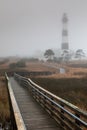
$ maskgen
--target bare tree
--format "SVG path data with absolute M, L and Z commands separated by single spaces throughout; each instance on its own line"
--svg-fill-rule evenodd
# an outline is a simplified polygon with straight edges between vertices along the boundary
M 78 49 L 75 54 L 75 58 L 79 58 L 80 59 L 86 56 L 85 55 L 85 54 L 82 49 Z
M 52 60 L 54 56 L 54 52 L 50 49 L 46 50 L 44 54 L 45 58 L 49 59 L 47 60 Z

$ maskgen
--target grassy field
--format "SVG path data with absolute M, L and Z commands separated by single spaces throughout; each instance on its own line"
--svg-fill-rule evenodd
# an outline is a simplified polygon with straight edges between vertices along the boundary
M 0 77 L 0 122 L 5 123 L 7 121 L 9 121 L 10 115 L 9 108 L 8 97 L 7 90 L 5 82 L 5 79 L 2 77 Z
M 87 75 L 87 60 L 86 63 L 82 62 L 85 64 L 85 68 L 83 64 L 83 67 L 80 66 L 81 62 L 82 61 L 75 63 L 75 62 L 68 65 L 66 64 L 51 63 L 45 62 L 44 63 L 39 61 L 40 62 L 26 62 L 26 67 L 12 69 L 10 68 L 9 67 L 10 64 L 15 63 L 21 59 L 19 58 L 15 59 L 11 58 L 9 61 L 3 64 L 0 64 L 0 123 L 2 123 L 4 126 L 6 122 L 9 122 L 10 118 L 9 103 L 8 98 L 7 87 L 6 89 L 5 79 L 2 77 L 1 76 L 4 75 L 4 72 L 27 71 L 33 71 L 37 72 L 46 71 L 53 72 L 52 74 L 48 76 L 49 75 L 43 75 L 39 77 L 39 75 L 35 77 L 36 76 L 32 77 L 32 80 L 47 90 L 60 97 L 66 100 L 84 110 L 87 111 Z M 65 74 L 60 74 L 59 70 L 61 69 L 59 68 L 63 68 L 67 71 L 66 72 Z M 79 63 L 79 67 L 77 67 L 78 65 Z
M 87 78 L 70 78 L 66 79 L 68 78 L 62 79 L 64 78 L 59 79 L 47 78 L 32 78 L 33 81 L 44 88 L 58 96 L 66 100 L 79 107 L 82 109 L 87 111 L 87 99 L 86 101 L 87 97 Z
M 85 110 L 87 110 L 87 77 L 87 67 L 83 67 L 83 68 L 80 67 L 76 68 L 78 67 L 67 66 L 66 64 L 62 65 L 57 63 L 51 63 L 33 62 L 27 62 L 25 68 L 20 68 L 20 72 L 23 69 L 27 71 L 47 71 L 54 72 L 56 73 L 48 76 L 43 76 L 35 78 L 33 78 L 33 82 L 34 81 L 41 86 L 58 96 L 65 99 L 70 102 Z M 6 83 L 2 81 L 2 78 L 0 78 L 0 120 L 1 122 L 3 116 L 3 121 L 9 118 L 9 114 L 8 97 L 7 92 L 5 84 Z M 2 70 L 7 69 L 9 68 L 9 64 L 14 62 L 18 61 L 18 59 L 16 60 L 11 60 L 7 63 L 3 65 L 0 65 L 0 69 Z M 62 67 L 66 69 L 66 73 L 64 74 L 60 74 L 58 69 Z M 87 64 L 87 61 L 86 62 Z

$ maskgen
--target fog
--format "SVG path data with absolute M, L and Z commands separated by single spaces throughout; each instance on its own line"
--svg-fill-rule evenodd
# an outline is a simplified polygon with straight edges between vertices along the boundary
M 68 26 L 69 33 L 69 37 L 68 37 L 70 49 L 74 49 L 74 50 L 78 49 L 82 49 L 87 52 L 87 0 L 1 0 L 0 3 L 0 56 L 20 55 L 21 56 L 30 56 L 36 52 L 37 50 L 41 50 L 43 51 L 49 48 L 54 48 L 58 49 L 61 48 L 62 36 L 61 37 L 62 29 L 62 21 L 61 23 L 62 16 L 64 12 L 67 13 L 69 21 Z

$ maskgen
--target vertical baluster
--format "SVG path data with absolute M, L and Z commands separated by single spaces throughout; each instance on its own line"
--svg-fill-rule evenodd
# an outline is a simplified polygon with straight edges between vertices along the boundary
M 51 103 L 51 115 L 53 116 L 54 107 L 54 103 L 52 102 Z M 54 100 L 52 96 L 51 99 L 53 101 Z
M 75 122 L 79 127 L 81 125 L 79 121 L 76 119 L 75 118 Z M 79 119 L 80 117 L 81 116 L 77 113 L 75 113 L 75 117 L 76 115 Z
M 45 96 L 43 100 L 44 100 L 44 108 L 46 108 L 46 98 Z M 43 94 L 46 96 L 46 92 Z
M 64 120 L 64 115 L 63 117 L 64 113 L 63 109 L 61 109 L 60 112 L 61 112 L 60 115 L 61 119 Z M 64 125 L 62 121 L 61 122 L 62 127 L 64 127 Z M 64 104 L 59 104 L 63 107 L 64 107 Z

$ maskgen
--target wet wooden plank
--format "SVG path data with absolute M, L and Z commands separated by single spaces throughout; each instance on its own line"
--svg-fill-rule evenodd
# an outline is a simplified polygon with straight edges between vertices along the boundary
M 15 119 L 17 125 L 17 129 L 20 130 L 21 129 L 22 130 L 26 130 L 24 122 L 22 117 L 20 113 L 20 110 L 19 109 L 16 101 L 15 98 L 13 91 L 11 87 L 11 85 L 8 81 L 8 87 L 9 93 L 12 103 L 13 110 Z
M 28 89 L 21 86 L 12 78 L 10 78 L 11 85 L 15 96 L 16 100 L 22 116 L 26 127 L 27 129 L 28 130 L 62 130 L 62 129 L 55 120 L 51 118 L 49 114 L 37 103 L 29 93 Z

